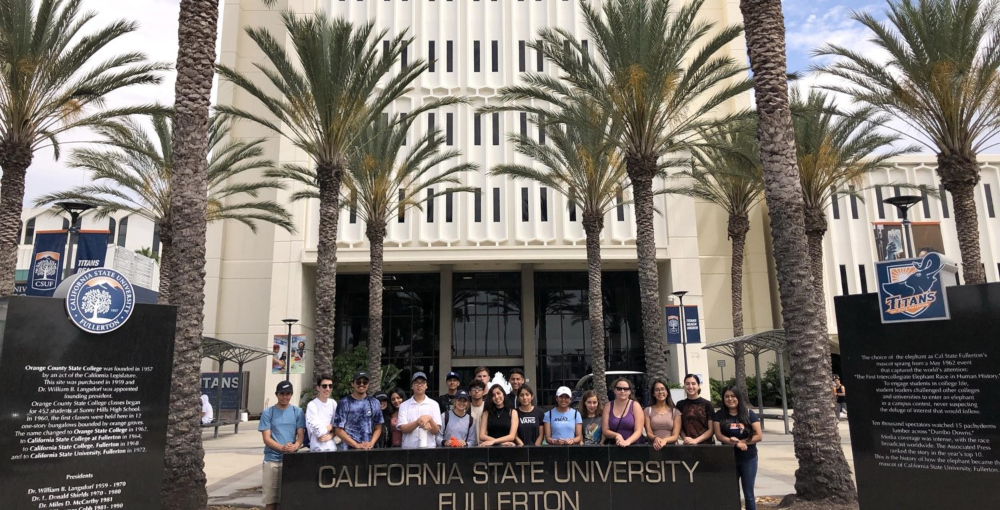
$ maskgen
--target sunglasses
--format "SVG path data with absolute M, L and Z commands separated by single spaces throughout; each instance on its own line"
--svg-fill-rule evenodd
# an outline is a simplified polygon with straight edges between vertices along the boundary
M 322 389 L 331 389 L 333 388 L 333 384 L 323 384 L 319 385 Z
M 355 381 L 354 384 L 361 386 L 365 386 L 369 384 L 369 381 L 367 380 L 358 380 L 360 381 Z
M 618 391 L 631 391 L 631 388 L 629 387 L 616 387 L 615 390 Z

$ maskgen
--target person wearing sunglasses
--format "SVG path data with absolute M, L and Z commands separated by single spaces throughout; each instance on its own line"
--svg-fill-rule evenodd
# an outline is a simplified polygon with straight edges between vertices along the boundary
M 641 443 L 642 435 L 645 425 L 645 418 L 640 404 L 632 398 L 633 388 L 630 381 L 624 378 L 618 378 L 613 385 L 615 399 L 607 404 L 604 409 L 602 419 L 602 428 L 604 436 L 618 446 L 623 447 Z
M 373 397 L 368 396 L 369 377 L 366 372 L 356 372 L 352 380 L 352 393 L 341 400 L 337 407 L 334 418 L 335 435 L 341 439 L 339 450 L 358 449 L 372 449 L 377 442 L 382 432 L 381 424 L 384 420 L 379 401 Z
M 406 448 L 436 448 L 436 437 L 440 434 L 442 412 L 440 406 L 436 400 L 426 395 L 427 385 L 427 376 L 422 372 L 415 372 L 411 378 L 411 388 L 413 393 L 410 399 L 402 403 L 398 412 L 397 427 L 403 434 L 401 447 Z
M 316 379 L 316 388 L 317 396 L 307 404 L 305 416 L 306 424 L 309 440 L 309 450 L 315 452 L 328 452 L 337 450 L 336 437 L 334 433 L 333 419 L 338 404 L 330 397 L 333 386 L 331 375 L 323 374 Z

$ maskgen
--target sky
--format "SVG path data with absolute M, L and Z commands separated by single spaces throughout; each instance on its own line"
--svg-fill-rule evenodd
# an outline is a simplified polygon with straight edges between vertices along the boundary
M 804 72 L 813 64 L 822 62 L 811 57 L 812 50 L 824 43 L 830 42 L 858 49 L 870 49 L 865 31 L 849 17 L 853 10 L 867 10 L 875 13 L 879 19 L 886 3 L 868 0 L 782 0 L 787 32 L 788 70 Z M 176 59 L 179 0 L 83 0 L 83 10 L 96 12 L 97 16 L 90 24 L 95 27 L 104 25 L 119 18 L 137 21 L 140 26 L 136 31 L 121 38 L 106 49 L 107 54 L 118 51 L 138 49 L 145 52 L 151 60 L 172 62 Z M 33 164 L 29 169 L 26 182 L 25 203 L 30 206 L 36 197 L 86 182 L 86 174 L 82 171 L 69 168 L 64 163 L 70 148 L 81 146 L 94 138 L 85 132 L 68 133 L 63 140 L 61 161 L 55 161 L 49 148 L 36 152 Z M 107 101 L 111 106 L 156 102 L 172 105 L 174 81 L 172 74 L 167 73 L 159 86 L 136 87 L 118 92 Z M 804 86 L 811 86 L 823 78 L 806 77 L 802 82 Z

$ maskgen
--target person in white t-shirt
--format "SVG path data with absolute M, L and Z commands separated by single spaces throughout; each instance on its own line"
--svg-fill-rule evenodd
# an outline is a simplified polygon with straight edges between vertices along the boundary
M 331 452 L 337 450 L 334 432 L 333 419 L 337 406 L 336 401 L 330 398 L 333 386 L 333 382 L 331 376 L 323 374 L 317 378 L 316 385 L 317 397 L 308 403 L 305 416 L 306 426 L 310 442 L 309 449 L 313 452 Z
M 436 448 L 436 436 L 440 433 L 441 417 L 441 410 L 438 402 L 426 396 L 427 382 L 426 375 L 422 372 L 416 372 L 411 379 L 412 397 L 401 404 L 398 414 L 397 427 L 403 434 L 402 443 L 402 448 Z

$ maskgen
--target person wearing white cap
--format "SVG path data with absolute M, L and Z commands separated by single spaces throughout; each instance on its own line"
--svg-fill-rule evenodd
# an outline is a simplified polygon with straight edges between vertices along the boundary
M 397 419 L 397 429 L 403 433 L 402 448 L 436 448 L 436 436 L 440 433 L 441 415 L 441 410 L 438 402 L 426 396 L 427 378 L 423 372 L 415 372 L 411 378 L 412 397 L 401 404 Z
M 543 420 L 544 434 L 546 443 L 552 445 L 571 445 L 582 444 L 583 440 L 582 427 L 582 417 L 578 411 L 571 408 L 572 392 L 568 387 L 562 386 L 556 390 L 556 398 L 557 406 L 546 413 Z

